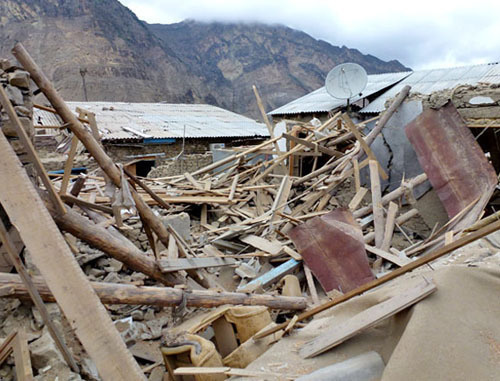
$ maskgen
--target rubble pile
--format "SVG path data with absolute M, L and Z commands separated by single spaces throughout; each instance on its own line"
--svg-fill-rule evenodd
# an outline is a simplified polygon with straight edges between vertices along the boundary
M 193 171 L 178 172 L 178 163 L 153 170 L 148 177 L 138 177 L 120 163 L 114 163 L 103 149 L 95 130 L 70 110 L 20 44 L 13 51 L 24 70 L 0 60 L 1 128 L 16 153 L 27 153 L 16 160 L 0 135 L 0 173 L 11 180 L 0 185 L 0 201 L 2 205 L 0 295 L 0 337 L 6 338 L 0 345 L 1 379 L 41 379 L 88 380 L 139 379 L 160 380 L 171 379 L 221 380 L 231 377 L 266 379 L 295 379 L 319 369 L 312 359 L 301 368 L 286 364 L 256 368 L 252 364 L 289 338 L 306 331 L 306 339 L 286 348 L 303 359 L 326 357 L 332 348 L 421 301 L 439 301 L 440 289 L 422 269 L 424 264 L 445 262 L 445 255 L 498 230 L 498 213 L 491 214 L 487 204 L 494 198 L 498 180 L 495 170 L 452 104 L 448 101 L 432 109 L 428 107 L 401 128 L 422 169 L 411 177 L 402 176 L 397 184 L 371 148 L 385 126 L 396 123 L 410 89 L 406 86 L 381 116 L 355 124 L 347 113 L 337 113 L 324 122 L 292 122 L 284 134 L 275 137 L 272 124 L 266 118 L 271 138 L 258 145 L 234 148 L 231 155 Z M 32 145 L 21 143 L 23 127 L 31 138 L 30 86 L 40 89 L 71 132 L 72 148 L 81 143 L 100 169 L 78 175 L 70 174 L 75 162 L 70 149 L 63 173 L 48 177 Z M 448 216 L 445 224 L 426 227 L 414 188 L 425 183 L 436 195 Z M 359 294 L 370 302 L 333 326 L 318 325 L 315 316 L 336 306 L 353 305 Z M 490 236 L 478 242 L 472 264 L 498 256 L 498 243 Z M 350 352 L 351 363 L 363 368 L 365 359 L 374 360 L 379 377 L 388 360 L 371 349 L 368 356 Z M 374 288 L 385 297 L 369 299 Z M 365 135 L 366 124 L 377 121 L 375 127 Z M 383 180 L 392 183 L 384 193 Z M 287 150 L 280 148 L 279 142 L 287 142 Z M 30 182 L 25 172 L 38 179 Z M 334 372 L 344 372 L 339 364 Z

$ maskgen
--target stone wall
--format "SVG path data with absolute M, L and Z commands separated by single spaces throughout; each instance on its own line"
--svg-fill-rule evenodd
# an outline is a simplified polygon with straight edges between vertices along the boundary
M 212 163 L 212 156 L 211 151 L 203 154 L 188 154 L 184 155 L 178 159 L 165 162 L 165 164 L 154 167 L 149 173 L 147 177 L 154 178 L 179 175 L 187 172 L 191 173 Z
M 29 88 L 30 82 L 29 73 L 14 65 L 8 60 L 4 59 L 0 59 L 0 83 L 5 90 L 18 115 L 23 127 L 33 142 L 34 130 L 32 119 L 33 107 L 32 99 L 33 95 Z M 29 175 L 34 178 L 34 170 L 32 165 L 29 161 L 25 150 L 17 135 L 15 127 L 8 117 L 4 109 L 0 110 L 0 128 L 9 141 L 21 161 L 24 165 Z

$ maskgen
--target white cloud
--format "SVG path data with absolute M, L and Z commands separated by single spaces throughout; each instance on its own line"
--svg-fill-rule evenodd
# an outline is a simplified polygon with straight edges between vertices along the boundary
M 168 23 L 179 22 L 187 18 L 203 21 L 256 21 L 266 23 L 280 23 L 305 32 L 316 38 L 325 40 L 335 45 L 345 45 L 385 60 L 398 59 L 404 64 L 413 68 L 445 67 L 497 61 L 500 57 L 500 24 L 497 19 L 500 12 L 500 1 L 470 1 L 459 0 L 451 1 L 427 0 L 411 2 L 398 0 L 382 1 L 367 1 L 288 0 L 151 0 L 146 2 L 139 0 L 121 0 L 121 2 L 135 12 L 139 18 L 151 23 Z

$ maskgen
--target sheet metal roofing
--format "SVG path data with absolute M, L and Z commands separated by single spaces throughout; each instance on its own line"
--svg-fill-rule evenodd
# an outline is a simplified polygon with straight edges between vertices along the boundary
M 451 89 L 459 85 L 474 85 L 481 82 L 490 83 L 500 83 L 500 66 L 497 62 L 489 64 L 477 65 L 453 68 L 424 70 L 416 71 L 398 83 L 382 94 L 360 111 L 366 113 L 378 113 L 385 110 L 385 101 L 396 96 L 405 85 L 410 85 L 413 93 L 431 94 L 432 92 L 447 89 Z
M 338 99 L 333 97 L 327 93 L 325 86 L 318 89 L 270 112 L 269 115 L 282 115 L 321 112 L 328 112 L 339 107 L 346 106 L 346 100 Z M 386 88 L 409 76 L 412 72 L 400 72 L 396 73 L 392 73 L 368 75 L 368 80 L 366 88 L 362 93 L 351 100 L 352 103 L 369 96 Z
M 95 113 L 98 127 L 102 135 L 102 140 L 134 140 L 146 138 L 157 139 L 180 138 L 184 137 L 184 127 L 186 138 L 266 137 L 270 136 L 264 124 L 238 114 L 214 106 L 201 104 L 134 103 L 114 102 L 66 102 L 70 109 L 74 111 L 78 107 Z M 34 109 L 35 123 L 40 115 L 43 118 L 48 113 Z

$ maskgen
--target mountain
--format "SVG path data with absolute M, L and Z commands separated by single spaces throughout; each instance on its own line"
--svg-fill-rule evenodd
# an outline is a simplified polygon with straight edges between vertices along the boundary
M 85 78 L 89 100 L 128 101 L 162 101 L 176 103 L 209 103 L 252 116 L 259 116 L 251 86 L 256 84 L 269 111 L 323 85 L 325 76 L 332 67 L 342 62 L 355 62 L 361 64 L 370 73 L 408 70 L 398 61 L 387 62 L 346 47 L 337 47 L 285 26 L 243 23 L 203 23 L 190 20 L 170 25 L 148 24 L 138 19 L 135 14 L 116 0 L 1 0 L 0 5 L 0 57 L 11 57 L 10 50 L 16 41 L 21 41 L 67 100 L 84 100 L 80 69 L 87 69 Z

